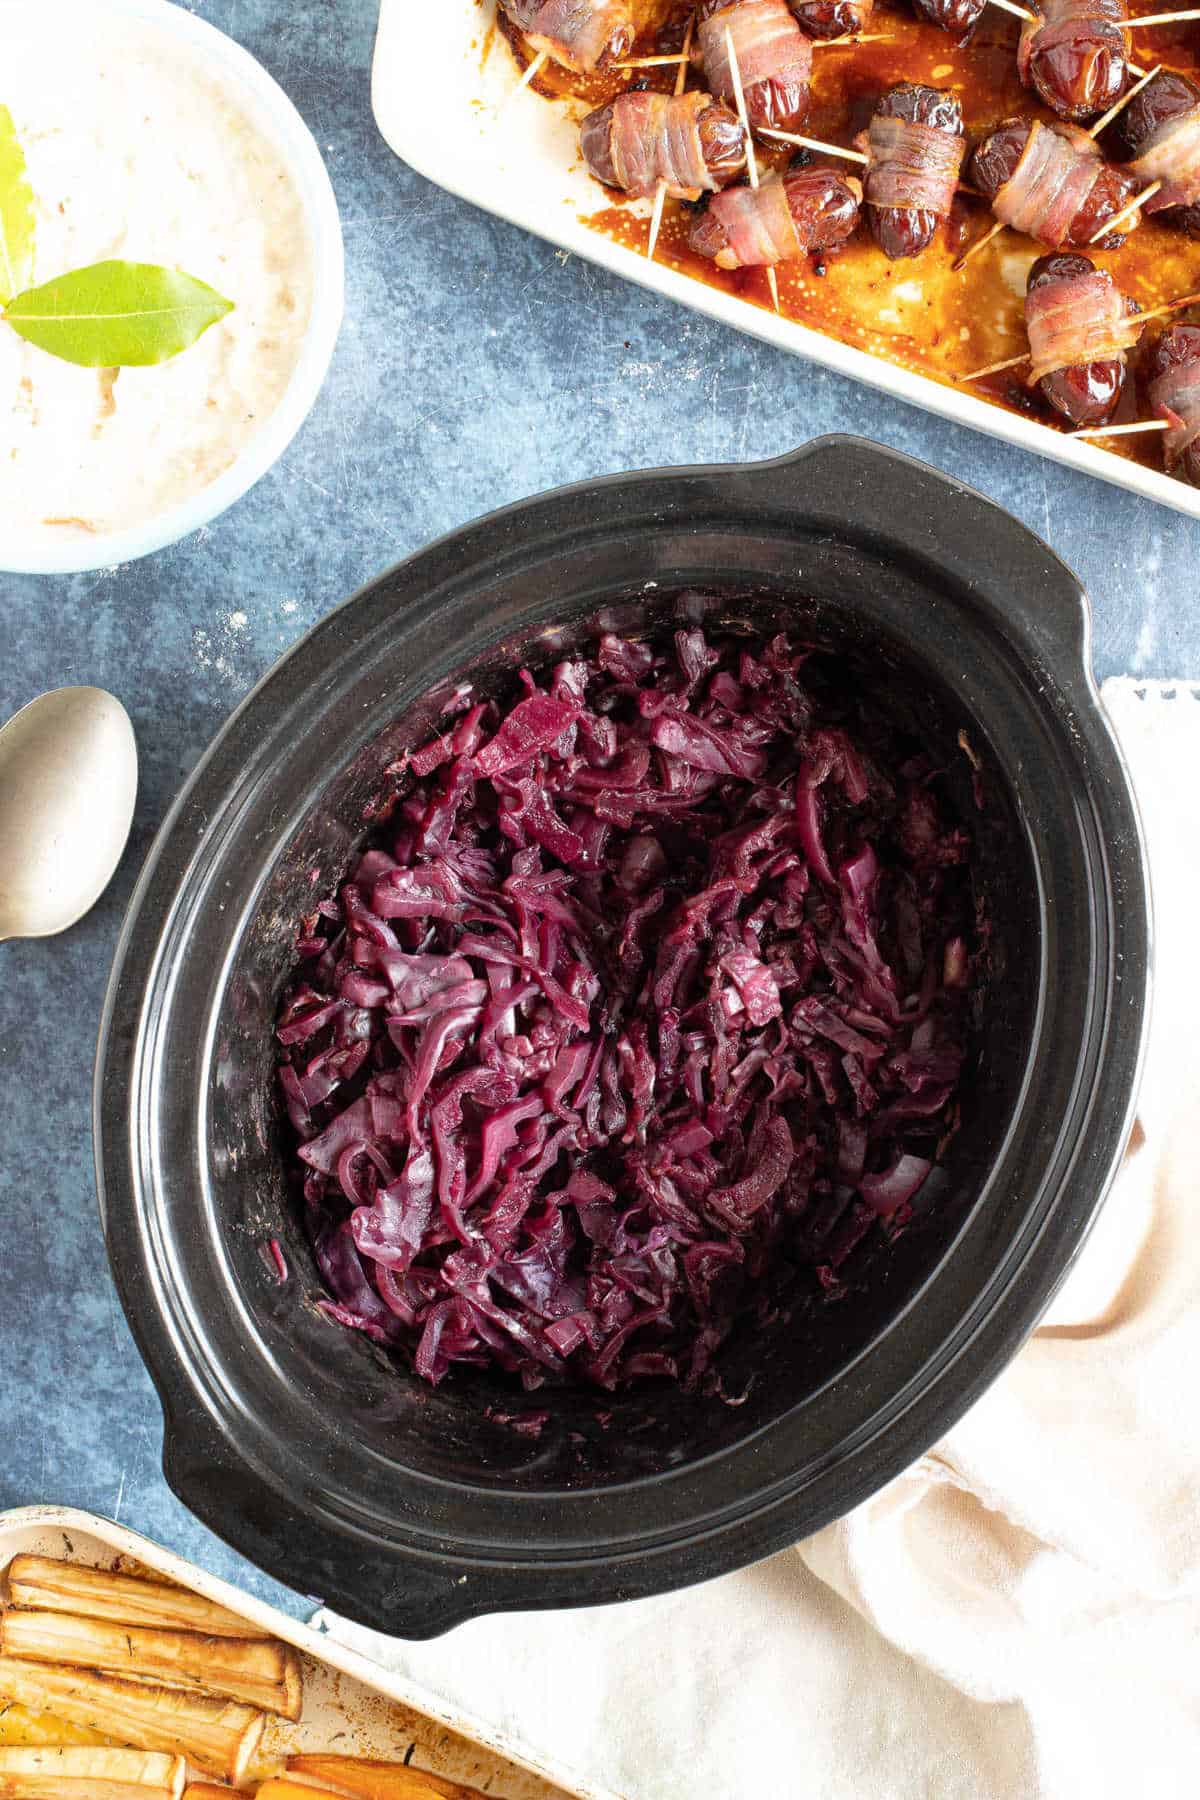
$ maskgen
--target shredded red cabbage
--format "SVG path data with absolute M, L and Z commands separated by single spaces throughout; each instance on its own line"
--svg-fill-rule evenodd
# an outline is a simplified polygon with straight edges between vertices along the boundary
M 653 1376 L 720 1393 L 713 1357 L 736 1325 L 778 1316 L 781 1273 L 813 1292 L 838 1290 L 838 1269 L 868 1234 L 900 1230 L 955 1121 L 976 950 L 966 831 L 951 821 L 942 769 L 870 707 L 844 669 L 788 640 L 711 639 L 692 628 L 662 647 L 602 636 L 593 653 L 556 666 L 543 686 L 522 671 L 520 697 L 504 711 L 461 690 L 438 735 L 404 760 L 395 807 L 339 891 L 302 924 L 299 968 L 278 1018 L 281 1093 L 293 1129 L 309 1232 L 334 1319 L 410 1356 L 417 1374 L 436 1384 L 454 1363 L 498 1367 L 531 1388 L 574 1380 L 613 1390 Z

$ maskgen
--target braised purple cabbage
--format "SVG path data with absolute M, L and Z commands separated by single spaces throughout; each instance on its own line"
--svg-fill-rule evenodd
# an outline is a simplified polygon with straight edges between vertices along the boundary
M 653 1377 L 720 1394 L 717 1353 L 732 1333 L 778 1319 L 783 1295 L 838 1294 L 847 1260 L 866 1240 L 903 1229 L 956 1122 L 978 948 L 970 881 L 971 837 L 952 811 L 945 768 L 873 708 L 843 667 L 782 635 L 766 642 L 683 629 L 660 645 L 607 636 L 539 681 L 525 670 L 506 708 L 461 690 L 435 737 L 401 760 L 394 805 L 336 894 L 305 921 L 278 1024 L 279 1084 L 294 1143 L 289 1152 L 331 1318 L 398 1352 L 430 1383 L 459 1363 L 501 1371 L 529 1389 L 572 1382 L 614 1391 Z

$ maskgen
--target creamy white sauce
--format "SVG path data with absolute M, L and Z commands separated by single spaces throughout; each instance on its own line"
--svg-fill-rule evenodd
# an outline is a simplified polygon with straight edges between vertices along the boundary
M 65 34 L 37 24 L 6 32 L 0 60 L 0 103 L 9 106 L 26 155 L 37 211 L 35 284 L 106 258 L 120 258 L 175 267 L 210 284 L 234 303 L 234 311 L 176 358 L 156 367 L 101 371 L 78 368 L 27 345 L 0 320 L 0 541 L 11 532 L 47 540 L 135 527 L 199 492 L 229 467 L 279 404 L 297 362 L 312 308 L 312 256 L 301 199 L 282 161 L 228 92 L 170 36 L 148 24 L 118 21 L 111 16 Z

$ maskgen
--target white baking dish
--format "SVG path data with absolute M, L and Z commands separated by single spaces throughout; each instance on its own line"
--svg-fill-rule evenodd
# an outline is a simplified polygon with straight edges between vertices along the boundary
M 1200 490 L 920 375 L 714 289 L 612 241 L 583 222 L 606 203 L 580 161 L 576 123 L 565 108 L 517 88 L 518 76 L 508 46 L 492 28 L 494 0 L 439 0 L 418 10 L 413 0 L 382 0 L 373 76 L 373 106 L 381 131 L 395 153 L 430 181 L 553 243 L 751 335 L 954 420 L 1200 518 Z
M 65 1558 L 94 1566 L 112 1567 L 123 1556 L 228 1608 L 296 1647 L 304 1657 L 304 1711 L 298 1724 L 269 1720 L 263 1749 L 266 1755 L 322 1751 L 402 1759 L 413 1744 L 412 1764 L 486 1791 L 490 1800 L 555 1800 L 569 1794 L 579 1800 L 620 1800 L 611 1790 L 575 1785 L 563 1770 L 550 1768 L 523 1748 L 466 1713 L 459 1713 L 409 1681 L 212 1576 L 134 1532 L 81 1510 L 47 1506 L 0 1512 L 0 1573 L 21 1552 Z

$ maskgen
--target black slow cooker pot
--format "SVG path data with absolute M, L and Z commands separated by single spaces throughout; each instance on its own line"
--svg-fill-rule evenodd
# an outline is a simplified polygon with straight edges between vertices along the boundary
M 1088 606 L 1076 581 L 1045 545 L 986 499 L 909 460 L 860 441 L 829 437 L 775 463 L 618 476 L 531 500 L 468 526 L 398 566 L 330 615 L 269 674 L 223 729 L 167 819 L 138 885 L 114 965 L 95 1087 L 97 1158 L 107 1245 L 123 1305 L 164 1406 L 166 1479 L 202 1520 L 276 1577 L 381 1630 L 416 1638 L 495 1610 L 614 1601 L 699 1581 L 767 1555 L 846 1511 L 906 1466 L 958 1418 L 1021 1345 L 1078 1251 L 1114 1173 L 1129 1131 L 1147 1009 L 1148 897 L 1136 810 L 1088 669 Z M 874 693 L 958 768 L 964 811 L 971 806 L 971 770 L 959 733 L 982 764 L 984 811 L 975 815 L 981 889 L 994 933 L 986 1012 L 964 1114 L 932 1205 L 891 1251 L 862 1257 L 846 1297 L 729 1351 L 735 1407 L 651 1385 L 632 1395 L 503 1395 L 482 1374 L 452 1375 L 435 1391 L 317 1311 L 318 1274 L 286 1190 L 273 1080 L 273 1020 L 300 915 L 335 883 L 359 839 L 385 763 L 429 724 L 464 669 L 485 689 L 523 659 L 559 655 L 602 614 L 620 627 L 666 621 L 683 589 L 706 591 L 716 614 L 790 627 L 840 650 Z M 533 1437 L 496 1418 L 527 1405 L 551 1408 L 550 1424 Z M 282 1286 L 260 1254 L 266 1238 L 280 1239 L 291 1275 Z

